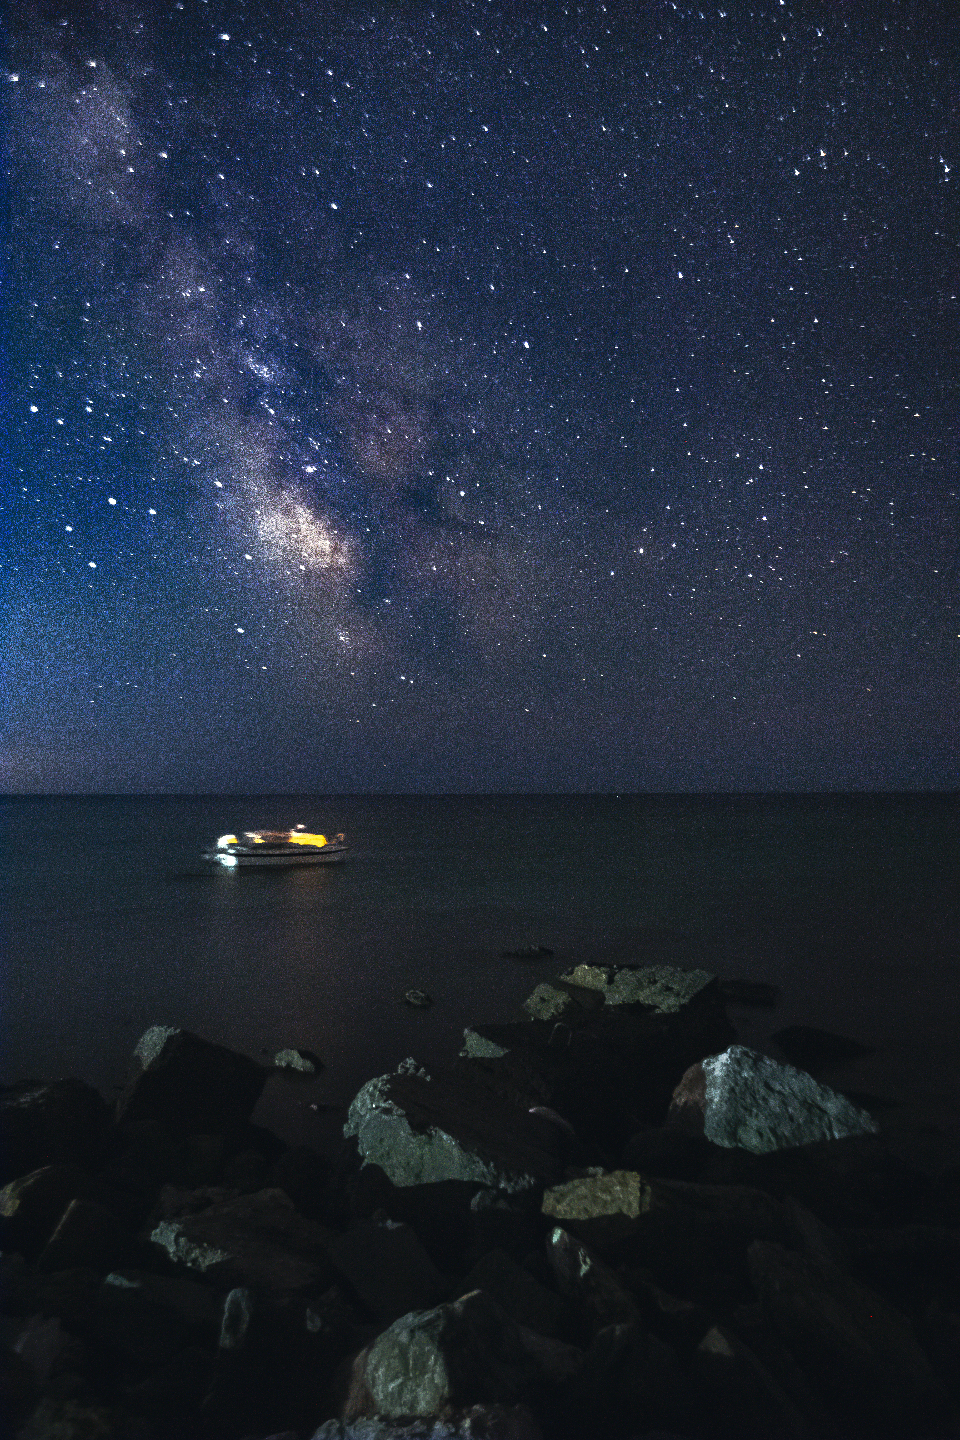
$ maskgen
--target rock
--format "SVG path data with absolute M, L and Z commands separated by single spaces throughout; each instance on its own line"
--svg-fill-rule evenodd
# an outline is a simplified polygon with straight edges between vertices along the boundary
M 760 1154 L 821 1140 L 877 1133 L 878 1127 L 872 1117 L 804 1072 L 782 1064 L 744 1046 L 736 1045 L 689 1068 L 675 1089 L 669 1119 L 702 1132 L 711 1143 L 724 1147 L 739 1147 Z
M 209 1388 L 213 1375 L 214 1361 L 208 1351 L 193 1347 L 178 1352 L 167 1362 L 153 1369 L 147 1378 L 124 1389 L 124 1407 L 137 1415 L 153 1420 L 180 1417 L 191 1422 Z
M 875 1053 L 875 1047 L 814 1027 L 802 1025 L 794 1025 L 779 1030 L 770 1037 L 792 1065 L 806 1067 L 821 1065 L 832 1065 L 859 1058 Z
M 815 1440 L 806 1421 L 790 1398 L 749 1347 L 724 1327 L 714 1326 L 701 1341 L 696 1352 L 694 1371 L 703 1393 L 704 1407 L 714 1426 L 743 1440 Z
M 771 983 L 732 979 L 720 979 L 718 983 L 721 996 L 725 1002 L 760 1008 L 774 1008 L 781 996 L 781 988 Z
M 585 1007 L 581 1006 L 570 992 L 544 981 L 537 986 L 530 996 L 523 1002 L 523 1007 L 533 1019 L 544 1021 L 569 1020 L 573 1017 L 583 1017 L 586 1013 Z
M 116 1433 L 113 1413 L 106 1407 L 84 1404 L 74 1399 L 59 1399 L 52 1396 L 44 1396 L 17 1434 L 17 1440 L 112 1440 Z
M 482 1290 L 500 1305 L 508 1316 L 521 1325 L 542 1335 L 553 1338 L 558 1337 L 563 1326 L 564 1306 L 558 1295 L 541 1284 L 524 1266 L 520 1265 L 504 1250 L 495 1249 L 480 1258 L 464 1279 L 461 1287 L 464 1293 L 477 1289 Z
M 454 1302 L 430 1310 L 411 1313 L 396 1321 L 357 1357 L 344 1418 L 352 1421 L 365 1414 L 392 1418 L 437 1416 L 447 1408 L 477 1403 L 509 1405 L 570 1378 L 579 1365 L 580 1353 L 576 1348 L 536 1335 L 517 1324 L 483 1291 L 472 1291 Z
M 665 1126 L 648 1128 L 638 1132 L 628 1141 L 621 1154 L 618 1169 L 633 1171 L 649 1176 L 693 1182 L 697 1179 L 704 1165 L 710 1147 L 704 1137 L 676 1127 Z
M 411 1061 L 403 1063 L 396 1073 L 367 1082 L 351 1104 L 344 1135 L 356 1137 L 363 1162 L 379 1164 L 394 1185 L 403 1186 L 446 1180 L 463 1180 L 511 1191 L 527 1190 L 559 1178 L 559 1139 L 543 1133 L 543 1127 L 527 1113 L 530 1098 L 507 1092 L 481 1069 L 439 1070 L 430 1076 Z
M 331 1234 L 316 1222 L 299 1215 L 283 1190 L 267 1189 L 254 1194 L 217 1200 L 196 1212 L 161 1220 L 150 1233 L 149 1240 L 175 1262 L 207 1276 L 222 1285 L 256 1285 L 272 1295 L 283 1296 L 331 1283 L 332 1274 L 326 1248 Z
M 460 1052 L 461 1056 L 482 1059 L 494 1059 L 501 1058 L 508 1054 L 509 1047 L 485 1035 L 481 1027 L 465 1027 L 463 1034 L 464 1043 Z
M 606 1005 L 641 1005 L 661 1014 L 674 1014 L 694 1001 L 719 997 L 719 990 L 716 978 L 702 970 L 684 970 L 668 965 L 638 966 L 597 966 L 580 964 L 560 978 L 566 983 L 601 992 Z
M 285 1151 L 274 1164 L 270 1172 L 269 1184 L 284 1191 L 299 1211 L 308 1218 L 319 1219 L 323 1211 L 326 1189 L 329 1181 L 331 1169 L 330 1161 L 312 1149 L 298 1146 Z
M 0 1088 L 0 1178 L 4 1183 L 50 1165 L 76 1165 L 90 1169 L 99 1162 L 110 1134 L 111 1118 L 109 1107 L 93 1087 L 78 1079 L 68 1078 L 49 1083 L 26 1083 Z
M 97 1289 L 83 1324 L 84 1332 L 101 1349 L 114 1356 L 120 1356 L 142 1368 L 170 1363 L 177 1354 L 196 1345 L 209 1347 L 217 1332 L 219 1313 L 215 1295 L 209 1288 L 185 1277 L 156 1275 L 134 1270 L 110 1273 Z
M 323 1063 L 315 1053 L 304 1048 L 286 1048 L 278 1051 L 273 1055 L 273 1065 L 279 1069 L 286 1069 L 309 1075 L 317 1073 L 324 1068 Z
M 329 1420 L 316 1431 L 311 1440 L 543 1440 L 542 1432 L 528 1407 L 521 1404 L 515 1406 L 493 1405 L 477 1405 L 463 1408 L 454 1414 L 445 1415 L 444 1420 L 392 1420 L 381 1417 L 360 1418 L 353 1421 Z M 271 1440 L 284 1440 L 284 1437 L 271 1437 Z
M 654 1440 L 654 1432 L 686 1433 L 692 1414 L 688 1383 L 672 1348 L 634 1322 L 608 1326 L 597 1333 L 586 1352 L 580 1373 L 564 1400 L 581 1419 L 578 1434 L 595 1436 L 647 1435 Z
M 157 1120 L 176 1136 L 203 1133 L 222 1134 L 248 1121 L 262 1091 L 268 1071 L 249 1058 L 175 1027 L 155 1026 L 145 1032 L 135 1048 L 136 1073 L 117 1103 L 117 1117 L 120 1122 Z
M 701 1250 L 723 1252 L 736 1250 L 753 1238 L 783 1238 L 785 1221 L 781 1207 L 766 1193 L 743 1186 L 714 1186 L 645 1178 L 634 1172 L 620 1171 L 570 1180 L 544 1192 L 542 1213 L 607 1257 L 640 1258 L 669 1251 L 694 1255 Z
M 403 998 L 406 1004 L 415 1008 L 426 1009 L 430 1008 L 433 1004 L 433 999 L 428 993 L 420 989 L 413 988 L 406 991 Z
M 584 1322 L 585 1333 L 589 1336 L 608 1326 L 636 1322 L 639 1318 L 637 1307 L 632 1297 L 609 1268 L 580 1241 L 560 1227 L 554 1227 L 547 1241 L 547 1257 L 561 1293 L 575 1302 Z
M 114 1212 L 96 1201 L 78 1198 L 70 1202 L 37 1261 L 38 1268 L 50 1272 L 83 1267 L 104 1270 L 121 1261 L 130 1239 Z
M 530 1207 L 523 1194 L 511 1196 L 489 1187 L 483 1187 L 474 1193 L 469 1203 L 470 1237 L 469 1247 L 472 1254 L 480 1258 L 492 1250 L 503 1250 L 518 1261 L 540 1245 L 542 1240 L 542 1227 L 538 1212 Z M 476 1286 L 466 1288 L 488 1288 L 478 1281 Z M 500 1300 L 500 1296 L 493 1291 L 495 1299 Z
M 378 1321 L 389 1323 L 414 1310 L 425 1309 L 437 1304 L 448 1292 L 447 1284 L 420 1243 L 415 1233 L 408 1225 L 387 1219 L 382 1222 L 363 1221 L 330 1241 L 328 1251 L 334 1266 L 357 1294 Z
M 77 1166 L 59 1164 L 43 1167 L 8 1183 L 0 1193 L 0 1244 L 4 1251 L 18 1251 L 32 1260 L 49 1238 L 70 1202 L 81 1196 L 91 1195 L 94 1187 L 90 1177 Z
M 872 1435 L 922 1435 L 933 1433 L 945 1417 L 948 1397 L 936 1378 L 929 1361 L 904 1320 L 881 1296 L 833 1266 L 823 1265 L 768 1242 L 757 1241 L 749 1249 L 750 1271 L 765 1313 L 803 1369 L 813 1388 L 851 1423 L 869 1427 Z

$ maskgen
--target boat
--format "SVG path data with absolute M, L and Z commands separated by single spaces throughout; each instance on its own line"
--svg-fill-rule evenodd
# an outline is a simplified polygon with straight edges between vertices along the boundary
M 218 863 L 226 868 L 275 868 L 338 863 L 344 860 L 348 850 L 343 833 L 338 834 L 331 839 L 322 834 L 307 831 L 304 825 L 299 824 L 288 831 L 248 831 L 239 836 L 231 833 L 220 836 L 212 849 L 204 853 L 203 858 Z

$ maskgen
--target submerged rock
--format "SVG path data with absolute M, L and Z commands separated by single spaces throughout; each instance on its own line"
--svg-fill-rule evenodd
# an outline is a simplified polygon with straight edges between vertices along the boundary
M 247 1122 L 259 1098 L 269 1071 L 248 1057 L 174 1027 L 154 1026 L 144 1033 L 134 1051 L 136 1072 L 117 1104 L 117 1121 L 157 1120 L 168 1127 L 171 1133 L 180 1135 L 224 1133 Z
M 877 1134 L 879 1127 L 870 1115 L 836 1092 L 818 1083 L 808 1074 L 740 1045 L 736 1045 L 689 1068 L 676 1088 L 671 1107 L 671 1120 L 700 1130 L 711 1143 L 728 1148 L 739 1147 L 759 1154 L 845 1136 Z
M 273 1056 L 273 1065 L 279 1069 L 286 1069 L 305 1074 L 315 1074 L 324 1068 L 323 1063 L 315 1053 L 309 1050 L 301 1048 L 285 1048 L 276 1052 Z

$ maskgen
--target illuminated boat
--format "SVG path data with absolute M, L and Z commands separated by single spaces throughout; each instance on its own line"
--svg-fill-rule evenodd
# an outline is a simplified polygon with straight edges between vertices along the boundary
M 274 868 L 337 863 L 343 861 L 348 849 L 343 834 L 336 835 L 332 840 L 321 834 L 308 832 L 302 824 L 285 831 L 257 831 L 245 832 L 239 837 L 235 834 L 225 834 L 218 838 L 213 849 L 205 853 L 203 858 L 217 862 L 227 868 Z

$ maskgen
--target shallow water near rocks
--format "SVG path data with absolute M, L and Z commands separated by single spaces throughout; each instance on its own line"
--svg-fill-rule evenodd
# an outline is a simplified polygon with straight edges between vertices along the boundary
M 774 981 L 783 991 L 775 1010 L 730 1007 L 744 1042 L 764 1049 L 773 1031 L 796 1022 L 833 1029 L 876 1046 L 874 1055 L 818 1073 L 829 1083 L 906 1104 L 960 1131 L 960 1057 L 956 1023 L 960 961 L 960 796 L 165 797 L 13 798 L 0 803 L 3 851 L 0 902 L 5 931 L 1 1079 L 81 1075 L 110 1096 L 123 1082 L 136 1038 L 152 1023 L 180 1025 L 262 1059 L 286 1046 L 308 1047 L 326 1061 L 320 1077 L 271 1079 L 255 1117 L 294 1143 L 323 1143 L 343 1124 L 341 1110 L 364 1081 L 410 1055 L 427 1062 L 455 1052 L 465 1023 L 518 1017 L 520 1002 L 540 980 L 581 961 L 702 966 L 724 977 Z M 199 854 L 220 832 L 298 824 L 348 835 L 352 856 L 342 867 L 243 874 L 204 864 Z M 402 1003 L 412 986 L 433 997 L 428 1011 Z M 515 960 L 500 953 L 542 947 L 554 954 Z

